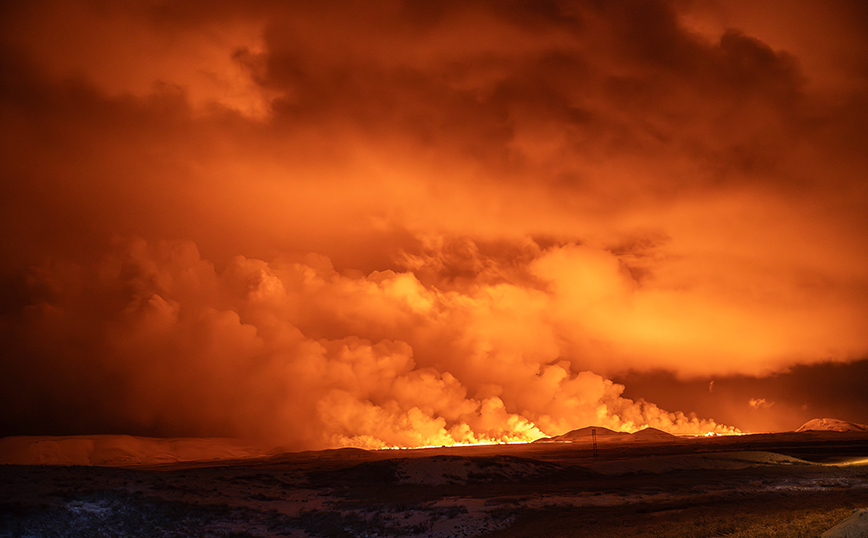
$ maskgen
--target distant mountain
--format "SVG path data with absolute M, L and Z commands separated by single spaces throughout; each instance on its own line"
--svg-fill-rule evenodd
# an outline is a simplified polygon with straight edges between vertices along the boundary
M 638 441 L 656 442 L 663 441 L 669 441 L 677 439 L 677 436 L 653 427 L 648 427 L 631 434 L 634 439 Z
M 819 419 L 812 419 L 801 426 L 796 430 L 797 432 L 816 431 L 856 432 L 868 432 L 868 425 L 859 424 L 842 420 L 825 418 Z
M 663 442 L 678 439 L 673 435 L 658 429 L 649 427 L 631 434 L 623 432 L 617 432 L 604 427 L 592 426 L 574 430 L 558 436 L 540 439 L 533 442 L 540 443 L 592 443 L 593 439 L 593 430 L 596 434 L 596 438 L 599 443 L 647 442 Z
M 594 426 L 590 426 L 570 431 L 561 435 L 539 439 L 533 442 L 544 443 L 556 442 L 567 443 L 591 443 L 595 431 L 598 442 L 606 441 L 621 440 L 627 438 L 629 434 L 620 432 L 616 432 L 607 428 Z
M 70 465 L 123 466 L 150 465 L 186 461 L 212 461 L 261 457 L 265 455 L 260 449 L 245 444 L 237 440 L 222 438 L 154 438 L 125 435 L 92 435 L 88 436 L 20 436 L 0 438 L 0 464 L 35 465 Z
M 551 438 L 556 442 L 582 442 L 584 441 L 591 442 L 593 438 L 593 432 L 595 431 L 598 442 L 620 440 L 624 440 L 631 435 L 628 433 L 618 432 L 602 427 L 587 427 L 571 431 L 562 435 Z

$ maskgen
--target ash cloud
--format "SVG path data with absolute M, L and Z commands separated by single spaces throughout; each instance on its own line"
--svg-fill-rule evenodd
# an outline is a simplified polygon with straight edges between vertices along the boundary
M 860 141 L 868 119 L 864 88 L 868 47 L 847 2 L 804 3 L 781 18 L 715 3 L 475 2 L 357 4 L 339 12 L 315 3 L 111 3 L 43 1 L 4 5 L 0 46 L 0 123 L 3 133 L 0 200 L 3 363 L 7 376 L 5 430 L 46 433 L 105 430 L 163 434 L 269 436 L 303 447 L 345 443 L 398 444 L 553 434 L 592 423 L 626 430 L 646 423 L 669 430 L 718 427 L 623 396 L 624 387 L 609 380 L 625 372 L 670 371 L 680 380 L 773 375 L 798 365 L 853 362 L 868 351 L 866 161 Z M 815 46 L 810 22 L 840 38 Z M 734 415 L 710 405 L 707 416 Z
M 367 446 L 411 446 L 497 440 L 529 440 L 593 423 L 621 430 L 649 425 L 683 432 L 728 431 L 728 427 L 621 397 L 623 387 L 589 371 L 575 371 L 559 354 L 550 326 L 524 311 L 530 303 L 545 304 L 549 294 L 505 284 L 484 285 L 472 292 L 444 291 L 422 285 L 411 273 L 382 272 L 354 278 L 338 274 L 320 257 L 317 264 L 262 261 L 238 257 L 219 273 L 190 243 L 147 243 L 141 240 L 122 243 L 93 267 L 54 264 L 32 272 L 27 280 L 31 298 L 10 332 L 12 346 L 5 355 L 5 400 L 37 405 L 27 414 L 59 429 L 122 427 L 124 431 L 244 436 L 306 448 L 347 444 Z M 73 422 L 51 424 L 54 409 L 66 405 Z

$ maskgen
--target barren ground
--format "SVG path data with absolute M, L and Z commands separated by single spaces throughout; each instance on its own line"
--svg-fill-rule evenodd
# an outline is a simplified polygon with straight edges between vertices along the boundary
M 509 445 L 372 452 L 350 449 L 290 454 L 233 461 L 126 467 L 0 465 L 0 536 L 237 537 L 263 536 L 330 537 L 371 536 L 467 536 L 720 537 L 816 537 L 848 516 L 855 508 L 868 507 L 868 465 L 859 461 L 868 458 L 868 434 L 812 433 L 688 440 L 659 444 L 600 445 L 597 460 L 588 445 L 568 444 Z

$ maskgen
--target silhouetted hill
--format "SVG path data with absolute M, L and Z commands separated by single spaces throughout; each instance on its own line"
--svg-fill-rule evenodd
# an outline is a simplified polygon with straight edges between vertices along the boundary
M 826 418 L 819 418 L 810 420 L 798 428 L 796 432 L 815 431 L 857 432 L 868 432 L 868 425 L 859 424 L 842 420 Z
M 677 436 L 653 427 L 648 427 L 631 434 L 632 438 L 638 441 L 661 442 L 676 440 Z
M 596 431 L 596 436 L 598 443 L 627 442 L 664 442 L 678 439 L 673 435 L 658 429 L 649 427 L 632 434 L 623 432 L 617 432 L 604 427 L 594 426 L 590 426 L 570 431 L 561 435 L 540 439 L 533 442 L 540 443 L 592 443 L 593 439 L 593 431 Z

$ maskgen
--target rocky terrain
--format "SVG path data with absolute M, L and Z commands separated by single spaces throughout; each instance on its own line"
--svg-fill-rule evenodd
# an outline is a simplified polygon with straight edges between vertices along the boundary
M 596 459 L 586 442 L 566 442 L 375 451 L 343 449 L 314 452 L 248 454 L 208 449 L 207 454 L 223 456 L 209 461 L 184 461 L 163 452 L 161 457 L 171 461 L 140 463 L 147 446 L 166 446 L 138 440 L 138 461 L 117 455 L 114 466 L 9 464 L 0 465 L 0 537 L 48 536 L 177 537 L 363 537 L 538 536 L 793 537 L 845 537 L 866 518 L 853 511 L 868 506 L 868 432 L 812 431 L 719 438 L 682 439 L 649 432 L 651 440 L 601 443 Z M 13 443 L 3 439 L 0 446 L 17 445 L 17 458 L 29 454 L 20 438 Z

